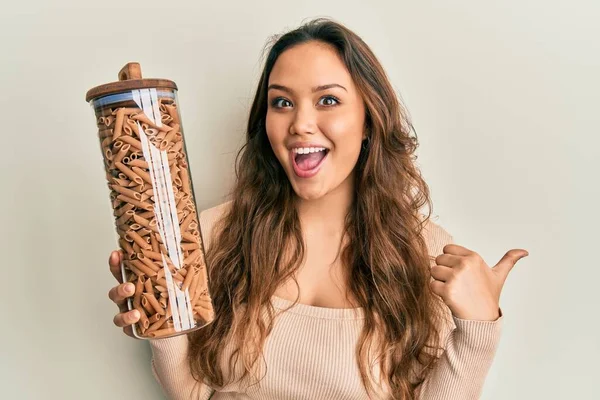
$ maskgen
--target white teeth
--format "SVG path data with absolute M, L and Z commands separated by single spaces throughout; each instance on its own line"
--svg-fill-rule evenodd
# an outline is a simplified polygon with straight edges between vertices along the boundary
M 309 148 L 294 148 L 293 151 L 294 153 L 299 154 L 305 154 L 317 152 L 326 150 L 326 148 L 321 147 L 317 148 L 311 147 Z

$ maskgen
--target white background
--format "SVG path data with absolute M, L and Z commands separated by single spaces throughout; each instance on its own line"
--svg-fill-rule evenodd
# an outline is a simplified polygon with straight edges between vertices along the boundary
M 1 63 L 0 67 L 2 219 L 2 311 L 0 382 L 4 399 L 162 399 L 160 389 L 151 376 L 149 343 L 128 338 L 111 323 L 116 310 L 106 294 L 115 283 L 107 267 L 108 254 L 116 245 L 112 216 L 92 111 L 83 96 L 90 87 L 116 80 L 118 71 L 127 61 L 140 61 L 144 77 L 168 78 L 178 83 L 182 121 L 200 210 L 219 204 L 233 181 L 233 159 L 244 137 L 247 114 L 261 66 L 260 54 L 269 36 L 295 27 L 308 17 L 330 16 L 357 32 L 375 51 L 409 111 L 421 142 L 418 162 L 431 189 L 438 222 L 453 234 L 457 243 L 480 253 L 491 267 L 511 248 L 526 248 L 531 256 L 518 262 L 507 281 L 500 301 L 505 315 L 502 340 L 484 388 L 483 399 L 600 399 L 598 299 L 594 294 L 600 282 L 598 247 L 600 84 L 600 4 L 596 1 L 386 1 L 237 1 L 7 1 L 0 14 Z

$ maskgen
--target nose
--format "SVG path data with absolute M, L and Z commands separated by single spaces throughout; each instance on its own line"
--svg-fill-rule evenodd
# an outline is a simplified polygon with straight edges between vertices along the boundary
M 317 127 L 316 114 L 313 109 L 309 106 L 297 106 L 295 110 L 294 116 L 290 126 L 290 134 L 313 134 L 317 131 Z

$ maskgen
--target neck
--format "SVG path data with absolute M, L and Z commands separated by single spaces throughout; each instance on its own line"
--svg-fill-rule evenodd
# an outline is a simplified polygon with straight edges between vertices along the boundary
M 297 208 L 302 228 L 306 232 L 317 230 L 334 234 L 340 234 L 344 229 L 345 218 L 353 202 L 353 174 L 349 174 L 351 175 L 337 187 L 325 195 L 317 199 L 308 200 L 297 197 Z

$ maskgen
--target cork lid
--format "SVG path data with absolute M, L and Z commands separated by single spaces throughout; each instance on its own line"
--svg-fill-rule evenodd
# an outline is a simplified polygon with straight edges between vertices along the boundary
M 150 88 L 178 89 L 174 81 L 163 79 L 143 79 L 142 76 L 140 64 L 136 62 L 129 62 L 118 72 L 118 81 L 97 86 L 89 90 L 86 94 L 86 102 L 98 97 L 130 90 Z

